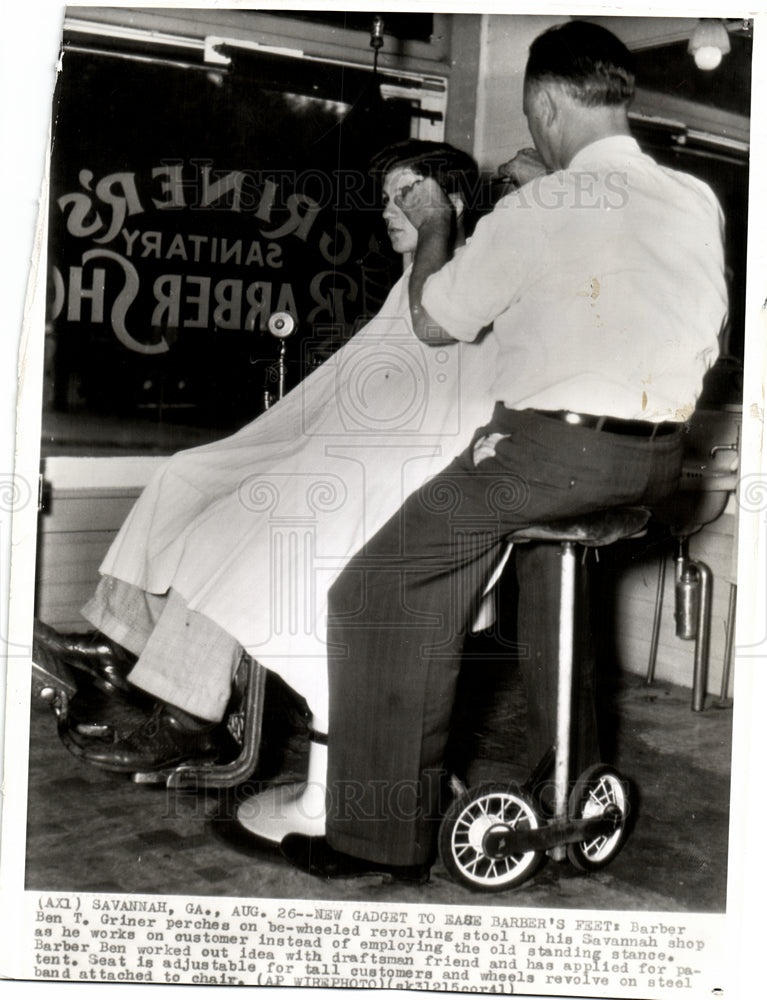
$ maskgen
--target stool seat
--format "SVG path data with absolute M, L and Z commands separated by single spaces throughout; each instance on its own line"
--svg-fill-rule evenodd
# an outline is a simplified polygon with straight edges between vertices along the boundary
M 597 547 L 612 544 L 623 539 L 637 537 L 642 534 L 651 515 L 649 509 L 638 507 L 618 507 L 604 509 L 580 516 L 526 527 L 509 535 L 507 540 L 513 543 L 536 541 L 557 542 L 570 542 L 590 547 Z

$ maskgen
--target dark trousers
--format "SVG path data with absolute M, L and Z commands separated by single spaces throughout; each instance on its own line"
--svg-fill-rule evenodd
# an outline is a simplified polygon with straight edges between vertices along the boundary
M 362 858 L 397 865 L 419 864 L 431 858 L 443 778 L 443 761 L 463 645 L 486 584 L 503 551 L 509 534 L 530 525 L 588 513 L 605 507 L 654 502 L 674 490 L 681 467 L 681 434 L 648 438 L 611 434 L 563 423 L 532 411 L 511 411 L 498 404 L 491 422 L 476 435 L 502 433 L 492 456 L 474 465 L 472 447 L 417 491 L 349 563 L 330 591 L 328 628 L 330 704 L 328 773 L 329 809 L 327 828 L 328 842 L 337 849 Z M 553 742 L 551 695 L 556 689 L 556 662 L 542 662 L 536 651 L 550 649 L 550 638 L 527 635 L 532 657 L 528 665 L 528 698 L 539 748 Z M 537 599 L 529 594 L 521 600 L 519 619 L 526 621 L 525 601 Z

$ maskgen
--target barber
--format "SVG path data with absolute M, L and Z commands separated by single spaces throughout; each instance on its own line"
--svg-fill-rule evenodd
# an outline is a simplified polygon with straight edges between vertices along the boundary
M 424 485 L 351 561 L 331 589 L 329 611 L 330 707 L 327 838 L 286 837 L 282 852 L 297 865 L 321 877 L 381 870 L 405 878 L 425 878 L 433 854 L 445 749 L 464 637 L 509 533 L 540 523 L 622 505 L 652 505 L 675 490 L 681 469 L 683 423 L 693 411 L 705 372 L 715 359 L 726 310 L 721 210 L 710 188 L 692 176 L 662 167 L 641 152 L 629 129 L 628 109 L 635 85 L 631 54 L 610 32 L 587 22 L 571 21 L 543 33 L 531 46 L 526 70 L 523 108 L 536 149 L 548 171 L 502 199 L 461 254 L 450 260 L 453 207 L 432 180 L 417 180 L 399 200 L 419 236 L 408 290 L 414 327 L 421 340 L 436 347 L 453 340 L 472 341 L 491 323 L 500 346 L 491 411 L 469 448 L 439 475 Z M 527 697 L 533 708 L 549 699 L 555 683 L 552 665 L 530 661 Z M 542 745 L 552 742 L 553 732 L 543 732 Z

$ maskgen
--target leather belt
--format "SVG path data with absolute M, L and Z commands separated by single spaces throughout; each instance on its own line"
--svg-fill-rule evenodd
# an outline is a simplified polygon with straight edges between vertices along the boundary
M 535 412 L 545 417 L 561 421 L 576 426 L 592 429 L 601 432 L 641 437 L 649 439 L 679 431 L 683 425 L 674 421 L 656 422 L 624 419 L 606 416 L 598 416 L 591 414 L 584 414 L 567 411 L 554 411 L 536 410 Z

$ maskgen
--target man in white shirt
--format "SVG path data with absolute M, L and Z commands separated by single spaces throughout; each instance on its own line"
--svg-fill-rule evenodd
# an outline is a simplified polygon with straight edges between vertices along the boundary
M 634 82 L 631 55 L 612 34 L 590 23 L 572 21 L 544 33 L 532 44 L 525 77 L 524 108 L 533 140 L 549 172 L 502 199 L 459 257 L 448 259 L 454 219 L 448 202 L 430 180 L 418 181 L 399 199 L 419 236 L 409 287 L 412 318 L 418 337 L 436 347 L 456 339 L 470 342 L 491 323 L 500 346 L 493 395 L 498 402 L 466 452 L 417 492 L 356 556 L 331 588 L 329 609 L 330 695 L 327 837 L 287 837 L 282 851 L 294 864 L 322 877 L 378 870 L 422 878 L 432 858 L 444 754 L 464 636 L 509 534 L 532 524 L 578 516 L 601 508 L 653 503 L 673 492 L 681 469 L 682 424 L 692 414 L 704 374 L 718 354 L 718 335 L 726 313 L 721 210 L 710 189 L 693 177 L 661 167 L 642 153 L 630 133 L 627 113 Z M 532 664 L 528 698 L 554 686 L 545 664 Z

